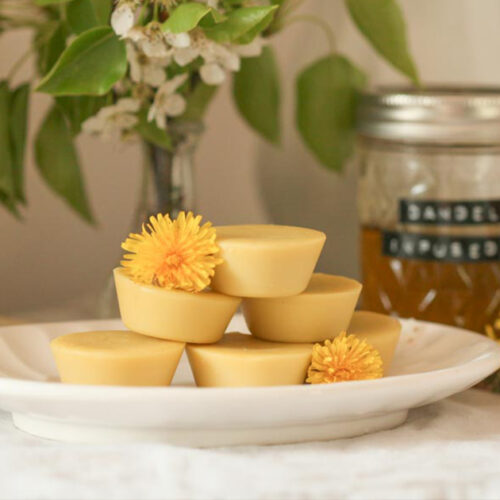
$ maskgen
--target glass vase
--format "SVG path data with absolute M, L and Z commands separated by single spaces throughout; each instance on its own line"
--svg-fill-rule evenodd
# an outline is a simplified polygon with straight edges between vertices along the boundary
M 159 146 L 144 142 L 142 146 L 143 150 L 143 167 L 138 204 L 133 217 L 131 232 L 140 232 L 142 225 L 147 222 L 150 216 L 160 213 L 170 215 L 173 219 L 182 211 L 193 211 L 195 207 L 194 172 L 194 158 L 198 142 L 204 127 L 199 123 L 181 123 L 169 125 L 169 133 L 172 138 L 172 148 L 168 150 Z M 96 311 L 98 318 L 113 318 L 119 316 L 119 312 L 113 278 L 109 275 L 104 289 L 98 297 Z
M 195 197 L 193 176 L 194 172 L 194 157 L 196 149 L 202 130 L 201 124 L 195 123 L 178 124 L 169 128 L 173 141 L 173 146 L 171 151 L 149 143 L 143 143 L 144 160 L 143 176 L 139 200 L 133 223 L 133 231 L 137 231 L 148 218 L 159 213 L 168 214 L 173 218 L 177 217 L 180 211 L 194 210 L 195 204 Z

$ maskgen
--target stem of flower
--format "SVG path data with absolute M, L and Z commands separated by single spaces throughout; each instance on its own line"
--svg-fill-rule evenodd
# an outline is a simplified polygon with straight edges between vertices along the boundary
M 149 8 L 148 2 L 144 2 L 142 5 L 141 11 L 140 11 L 138 19 L 138 24 L 142 26 L 144 23 L 146 19 L 148 10 Z
M 288 18 L 283 22 L 282 27 L 285 27 L 292 24 L 296 22 L 306 22 L 317 25 L 322 30 L 326 37 L 332 53 L 336 52 L 336 44 L 335 37 L 330 25 L 322 19 L 313 15 L 303 14 L 305 15 L 298 15 Z
M 153 17 L 154 21 L 158 21 L 159 17 L 159 4 L 157 0 L 155 0 L 153 10 Z

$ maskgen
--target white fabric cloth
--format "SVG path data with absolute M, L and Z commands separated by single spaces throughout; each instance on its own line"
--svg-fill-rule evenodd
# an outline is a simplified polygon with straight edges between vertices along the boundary
M 281 446 L 208 449 L 189 449 L 160 444 L 142 443 L 102 446 L 65 444 L 36 439 L 13 428 L 9 415 L 0 412 L 0 498 L 12 500 L 132 499 L 267 499 L 405 499 L 496 500 L 500 498 L 500 396 L 471 390 L 444 401 L 411 412 L 407 423 L 396 429 L 352 439 Z

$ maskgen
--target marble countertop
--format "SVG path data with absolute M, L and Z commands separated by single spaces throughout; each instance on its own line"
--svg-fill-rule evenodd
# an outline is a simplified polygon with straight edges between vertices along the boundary
M 352 439 L 281 446 L 204 449 L 188 449 L 157 443 L 144 443 L 98 446 L 54 443 L 26 435 L 14 428 L 9 415 L 0 412 L 0 498 L 12 500 L 133 499 L 266 499 L 420 499 L 500 499 L 500 396 L 471 390 L 441 402 L 411 412 L 406 424 L 396 429 Z

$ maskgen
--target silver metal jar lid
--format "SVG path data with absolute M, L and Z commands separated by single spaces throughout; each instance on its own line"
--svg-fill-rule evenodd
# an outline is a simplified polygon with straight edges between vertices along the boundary
M 357 127 L 359 135 L 385 140 L 410 143 L 415 143 L 469 145 L 500 144 L 500 88 L 488 87 L 481 88 L 455 87 L 426 87 L 423 91 L 404 87 L 383 87 L 362 95 L 358 113 Z

